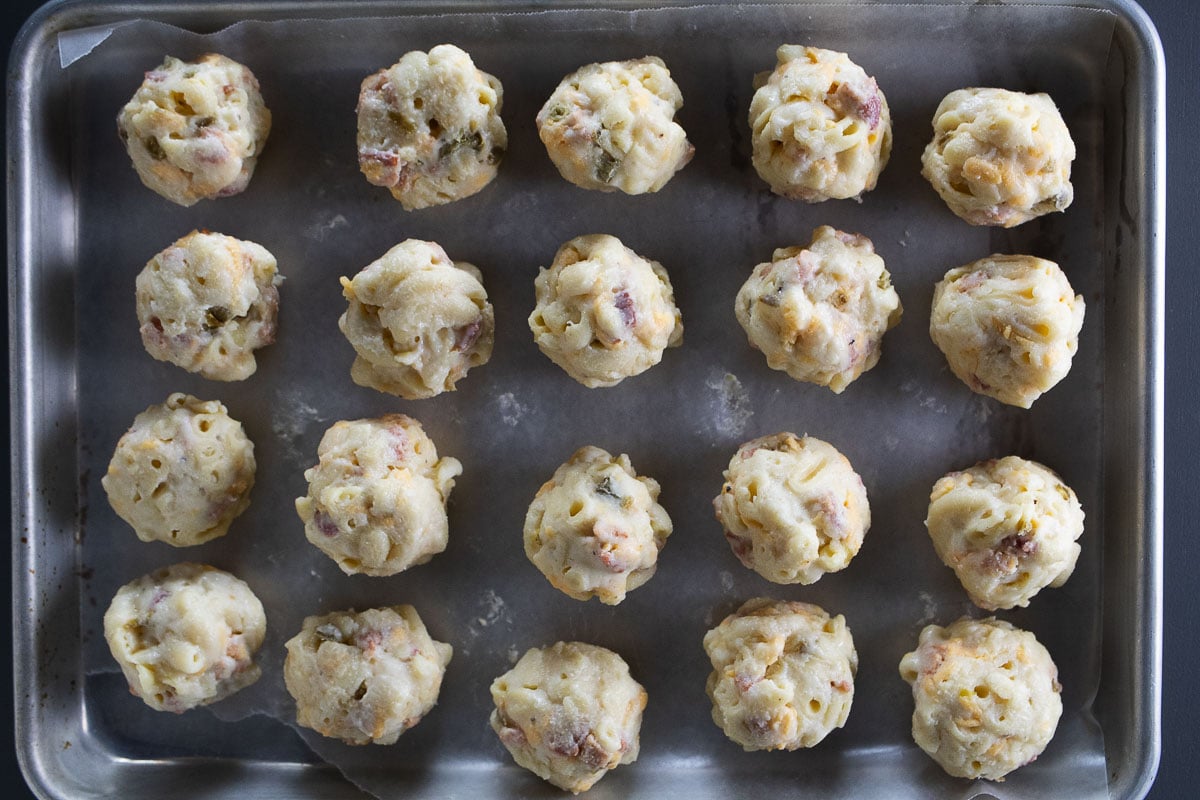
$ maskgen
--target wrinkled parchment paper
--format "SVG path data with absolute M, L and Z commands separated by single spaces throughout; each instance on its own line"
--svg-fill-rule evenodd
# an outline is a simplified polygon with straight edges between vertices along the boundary
M 282 682 L 283 646 L 307 614 L 412 602 L 435 637 L 455 647 L 437 708 L 394 746 L 352 748 L 299 729 L 299 740 L 374 796 L 554 796 L 558 793 L 514 765 L 487 725 L 490 682 L 528 648 L 567 638 L 590 641 L 619 651 L 649 692 L 640 760 L 602 780 L 591 797 L 727 797 L 802 788 L 824 797 L 1106 797 L 1102 734 L 1090 711 L 1100 665 L 1102 381 L 1103 329 L 1102 79 L 1113 19 L 1092 10 L 1042 7 L 801 4 L 401 16 L 368 20 L 247 22 L 204 36 L 144 20 L 62 36 L 73 147 L 70 169 L 79 210 L 77 287 L 80 454 L 86 518 L 82 543 L 87 714 L 93 729 L 132 759 L 215 754 L 249 761 L 310 759 L 291 730 L 295 710 Z M 910 741 L 911 696 L 896 667 L 924 625 L 979 612 L 935 555 L 923 525 L 930 486 L 948 470 L 1010 453 L 1034 458 L 1056 469 L 1075 488 L 1088 515 L 1082 556 L 1071 582 L 1002 617 L 1035 632 L 1059 664 L 1065 709 L 1057 736 L 1040 759 L 997 785 L 950 779 Z M 465 465 L 450 502 L 451 544 L 434 561 L 390 578 L 348 577 L 306 541 L 293 507 L 323 431 L 335 421 L 396 411 L 418 417 L 440 449 Z M 455 42 L 502 82 L 510 146 L 497 181 L 477 196 L 451 205 L 409 213 L 358 174 L 354 109 L 360 81 L 407 51 Z M 744 754 L 709 719 L 703 633 L 746 599 L 760 595 L 809 601 L 846 616 L 861 660 L 849 723 L 812 751 Z M 269 615 L 260 683 L 211 708 L 176 717 L 151 711 L 127 694 L 103 641 L 101 615 L 118 586 L 148 571 L 183 559 L 210 562 L 247 580 Z M 905 307 L 903 321 L 885 339 L 882 361 L 839 396 L 768 369 L 733 318 L 733 296 L 753 266 L 782 246 L 805 243 L 821 223 L 867 234 L 886 262 Z M 335 324 L 345 306 L 338 283 L 408 236 L 433 240 L 481 269 L 497 318 L 496 354 L 450 394 L 411 403 L 353 385 L 348 376 L 353 354 Z M 772 196 L 750 167 L 747 114 L 753 74 L 774 67 L 774 48 L 787 41 L 846 51 L 879 81 L 894 114 L 895 148 L 877 189 L 863 199 L 810 206 Z M 742 440 L 783 430 L 819 436 L 843 450 L 866 482 L 874 523 L 850 568 L 807 587 L 770 585 L 734 559 L 710 510 L 728 459 Z M 973 394 L 953 377 L 926 332 L 933 284 L 947 269 L 994 252 L 1025 252 L 1059 261 L 1088 306 L 1078 354 L 1069 377 L 1026 412 Z M 116 441 L 138 412 L 174 390 L 224 401 L 255 442 L 259 466 L 252 506 L 222 539 L 186 551 L 138 541 L 107 505 L 99 482 Z M 115 133 L 115 113 L 165 53 L 189 59 L 212 49 L 250 65 L 260 80 L 275 125 L 253 181 L 243 195 L 179 209 L 141 186 Z M 972 228 L 953 216 L 918 174 L 933 111 L 944 93 L 975 84 L 1051 93 L 1062 110 L 1078 146 L 1073 207 L 1008 231 Z M 153 254 L 196 227 L 258 241 L 276 254 L 283 276 L 279 341 L 259 354 L 259 373 L 241 384 L 216 384 L 151 359 L 141 347 L 134 310 L 134 277 Z M 533 306 L 533 278 L 566 238 L 608 232 L 668 268 L 684 318 L 684 342 L 653 369 L 614 388 L 586 390 L 537 352 L 524 320 Z M 615 608 L 571 600 L 553 589 L 523 556 L 521 532 L 526 505 L 559 463 L 585 443 L 629 454 L 638 471 L 656 478 L 675 526 L 653 580 Z M 678 118 L 696 147 L 696 158 L 659 193 L 640 197 L 585 192 L 560 180 L 536 136 L 533 116 L 563 75 L 584 63 L 647 55 L 663 57 L 686 98 Z

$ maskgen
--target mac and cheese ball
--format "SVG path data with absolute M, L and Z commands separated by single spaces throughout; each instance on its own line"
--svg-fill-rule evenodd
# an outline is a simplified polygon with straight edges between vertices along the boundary
M 275 257 L 259 244 L 216 233 L 193 231 L 153 257 L 136 279 L 136 303 L 142 341 L 148 353 L 157 360 L 169 362 L 213 380 L 230 381 L 243 380 L 256 372 L 255 350 L 275 341 L 281 276 L 277 274 Z
M 695 150 L 674 117 L 684 100 L 662 59 L 649 56 L 636 60 L 590 64 L 566 76 L 538 113 L 536 122 L 540 138 L 563 178 L 582 188 L 603 191 L 619 190 L 630 195 L 659 191 L 675 173 L 689 162 Z
M 865 487 L 847 459 L 834 446 L 813 437 L 784 432 L 748 441 L 739 448 L 729 463 L 721 493 L 713 500 L 714 510 L 732 550 L 741 563 L 775 584 L 812 584 L 824 574 L 844 569 L 859 550 L 870 524 L 870 511 Z
M 945 628 L 930 624 L 921 632 L 917 649 L 903 656 L 899 668 L 901 677 L 911 686 L 915 705 L 911 729 L 914 741 L 949 774 L 956 777 L 1002 780 L 1009 772 L 1038 758 L 1052 738 L 1063 709 L 1055 663 L 1033 634 L 994 618 L 979 620 L 963 618 Z
M 341 278 L 342 291 L 350 306 L 338 321 L 340 328 L 357 353 L 350 374 L 356 384 L 409 399 L 429 398 L 453 389 L 471 368 L 489 361 L 494 342 L 494 312 L 482 283 L 481 271 L 469 263 L 452 261 L 438 244 L 409 238 L 360 271 L 353 279 Z
M 660 362 L 664 349 L 682 344 L 683 326 L 668 274 L 661 264 L 639 256 L 614 236 L 598 234 L 576 237 L 560 247 L 549 269 L 541 269 L 535 282 L 536 306 L 527 321 L 540 350 L 577 381 L 590 388 L 614 386 L 624 379 L 641 373 Z
M 468 54 L 454 45 L 442 44 L 426 52 L 409 51 L 395 64 L 363 80 L 358 101 L 358 157 L 360 169 L 371 184 L 388 188 L 407 211 L 448 203 L 476 194 L 494 179 L 507 144 L 507 133 L 500 116 L 503 94 L 500 80 L 477 69 Z
M 994 88 L 969 88 L 953 91 L 941 101 L 933 118 L 934 137 L 923 153 L 923 174 L 954 214 L 972 224 L 1012 227 L 1047 213 L 1066 210 L 1074 198 L 1069 174 L 1076 152 L 1070 133 L 1056 105 L 1046 93 L 1027 94 Z
M 436 447 L 416 420 L 397 413 L 378 418 L 336 422 L 323 436 L 318 449 L 319 464 L 305 471 L 309 494 L 294 501 L 308 540 L 337 563 L 344 573 L 388 576 L 425 562 L 445 549 L 449 537 L 446 504 L 456 478 L 462 471 L 461 462 L 451 457 L 438 458 Z
M 103 617 L 105 638 L 133 693 L 154 710 L 180 712 L 223 699 L 259 680 L 261 669 L 252 661 L 265 636 L 266 624 L 263 606 L 245 582 L 230 574 L 207 565 L 182 563 L 152 572 L 120 588 Z
M 130 429 L 120 438 L 101 484 L 115 513 L 131 525 L 141 541 L 160 541 L 178 547 L 197 545 L 226 534 L 233 520 L 248 507 L 256 469 L 253 444 L 245 435 L 241 423 L 229 417 L 225 406 L 218 401 L 203 401 L 186 394 L 174 393 L 163 404 L 151 406 L 136 416 Z
M 658 555 L 673 527 L 666 510 L 657 502 L 660 486 L 652 478 L 637 475 L 627 455 L 613 456 L 599 447 L 587 446 L 577 451 L 540 489 L 529 507 L 524 524 L 524 543 L 526 555 L 556 589 L 579 601 L 597 597 L 605 604 L 618 605 L 628 592 L 647 582 L 655 573 Z
M 159 67 L 146 73 L 144 82 L 117 116 L 118 132 L 144 185 L 181 206 L 191 206 L 199 200 L 235 195 L 243 191 L 249 183 L 271 127 L 271 115 L 264 103 L 256 78 L 248 68 L 224 56 L 209 53 L 190 63 L 168 56 Z
M 452 646 L 432 639 L 415 609 L 408 604 L 356 612 L 351 610 L 306 617 L 301 631 L 285 644 L 284 682 L 296 705 L 296 723 L 351 745 L 392 744 L 406 731 L 416 725 L 436 704 L 444 673 L 452 655 Z
M 705 635 L 703 644 L 714 669 L 708 677 L 706 691 L 713 704 L 712 719 L 729 738 L 747 750 L 793 750 L 815 746 L 834 729 L 844 726 L 851 708 L 858 657 L 843 616 L 832 617 L 817 605 L 758 598 L 748 601 Z
M 891 120 L 887 102 L 877 83 L 843 53 L 810 47 L 786 45 L 777 48 L 777 68 L 768 76 L 759 76 L 749 113 L 752 142 L 752 161 L 759 175 L 777 195 L 813 203 L 833 199 L 857 198 L 874 187 L 888 160 L 892 143 Z
M 929 335 L 946 356 L 951 371 L 974 391 L 1013 406 L 1029 408 L 1035 400 L 1066 376 L 1078 346 L 1078 337 L 1084 319 L 1084 299 L 1075 292 L 1057 263 L 1027 255 L 993 255 L 967 265 L 949 270 L 934 290 Z
M 613 768 L 636 761 L 639 751 L 639 731 L 648 696 L 641 685 L 631 677 L 627 664 L 618 654 L 599 646 L 577 642 L 558 642 L 551 646 L 528 650 L 511 670 L 497 678 L 490 687 L 495 708 L 489 720 L 492 728 L 518 764 L 558 787 L 577 794 L 587 790 Z
M 770 262 L 759 264 L 737 294 L 734 311 L 752 346 L 764 353 L 770 368 L 784 371 L 794 379 L 828 387 L 838 393 L 879 361 L 883 334 L 900 321 L 902 306 L 884 264 L 867 237 L 822 226 L 816 229 L 808 246 L 776 249 Z
M 965 470 L 949 473 L 934 484 L 925 523 L 940 559 L 953 569 L 974 604 L 990 611 L 1025 606 L 1042 588 L 1062 586 L 1073 572 L 1081 548 L 1076 541 L 1084 531 L 1084 514 L 1075 493 L 1056 474 L 1039 463 L 1012 456 L 984 462 Z

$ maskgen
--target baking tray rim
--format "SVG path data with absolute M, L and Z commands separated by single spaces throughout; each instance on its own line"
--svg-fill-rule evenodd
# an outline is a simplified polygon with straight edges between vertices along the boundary
M 497 6 L 484 0 L 361 0 L 351 6 L 331 0 L 260 0 L 225 3 L 149 1 L 114 4 L 95 0 L 51 0 L 28 19 L 14 41 L 8 63 L 7 190 L 10 392 L 10 454 L 12 527 L 13 692 L 17 758 L 28 785 L 41 797 L 67 796 L 43 768 L 36 698 L 42 693 L 37 665 L 36 617 L 23 611 L 36 606 L 38 549 L 32 536 L 22 545 L 22 530 L 32 530 L 38 519 L 35 438 L 36 404 L 31 277 L 33 273 L 33 202 L 38 189 L 31 155 L 38 58 L 53 50 L 58 32 L 135 17 L 150 17 L 181 26 L 213 6 L 221 6 L 230 19 L 332 18 L 449 10 L 469 12 Z M 1143 550 L 1135 576 L 1142 635 L 1134 649 L 1133 748 L 1125 750 L 1121 764 L 1108 763 L 1111 797 L 1144 798 L 1155 779 L 1161 754 L 1163 475 L 1165 227 L 1165 61 L 1160 38 L 1146 12 L 1133 0 L 1022 0 L 1019 5 L 1063 5 L 1107 11 L 1116 16 L 1115 36 L 1131 48 L 1125 55 L 1135 67 L 1142 113 L 1136 145 L 1146 167 L 1137 229 L 1146 233 L 1133 247 L 1145 268 L 1144 328 L 1139 332 L 1146 345 L 1138 376 L 1145 387 L 1144 418 L 1136 434 L 1141 456 L 1138 466 L 1146 481 L 1137 511 L 1144 524 Z M 634 9 L 650 5 L 643 0 L 570 0 L 553 7 Z M 873 4 L 865 0 L 757 0 L 762 4 L 845 6 Z M 663 0 L 655 6 L 701 6 L 719 4 L 721 0 Z M 551 6 L 532 2 L 499 3 L 513 10 L 545 10 Z M 305 773 L 333 771 L 329 765 L 281 765 Z M 967 0 L 931 0 L 930 5 L 968 5 Z

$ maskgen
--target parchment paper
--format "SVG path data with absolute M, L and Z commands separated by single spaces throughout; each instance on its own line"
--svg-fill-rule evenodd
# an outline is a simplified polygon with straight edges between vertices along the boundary
M 1100 515 L 1103 330 L 1102 75 L 1113 26 L 1110 15 L 1078 8 L 812 4 L 454 14 L 332 21 L 246 22 L 207 36 L 141 20 L 115 27 L 102 41 L 70 39 L 72 171 L 79 209 L 77 305 L 81 480 L 86 517 L 80 546 L 88 600 L 82 609 L 90 728 L 133 759 L 215 754 L 248 761 L 306 759 L 289 730 L 295 712 L 282 682 L 283 645 L 307 614 L 412 602 L 435 637 L 455 647 L 437 708 L 394 746 L 351 748 L 300 729 L 307 747 L 375 796 L 552 796 L 558 793 L 514 765 L 487 725 L 490 682 L 528 648 L 563 639 L 589 640 L 620 652 L 649 693 L 639 762 L 615 771 L 590 792 L 593 797 L 736 796 L 803 789 L 827 797 L 1107 797 L 1102 735 L 1090 711 L 1099 676 L 1102 519 Z M 1065 710 L 1057 735 L 1040 760 L 994 785 L 950 779 L 910 741 L 911 696 L 896 667 L 925 624 L 981 615 L 936 556 L 923 526 L 930 486 L 944 472 L 1010 453 L 1054 467 L 1077 492 L 1088 516 L 1079 568 L 1064 589 L 1042 591 L 1029 608 L 998 615 L 1035 632 L 1059 664 Z M 450 502 L 451 544 L 431 562 L 390 578 L 348 577 L 306 541 L 293 507 L 324 429 L 337 420 L 394 411 L 418 417 L 440 449 L 465 465 Z M 409 214 L 356 170 L 354 109 L 360 80 L 414 49 L 455 42 L 502 82 L 510 146 L 498 179 L 477 197 Z M 817 748 L 795 753 L 743 753 L 710 722 L 702 634 L 746 599 L 761 595 L 814 602 L 847 618 L 861 661 L 850 720 Z M 101 617 L 117 587 L 149 570 L 185 559 L 211 563 L 245 578 L 268 609 L 261 682 L 210 709 L 177 716 L 154 713 L 127 694 L 103 642 Z M 777 247 L 805 243 L 820 223 L 867 234 L 884 258 L 904 304 L 903 322 L 885 337 L 883 361 L 839 396 L 768 369 L 735 322 L 732 298 L 751 269 Z M 411 403 L 353 385 L 348 376 L 353 353 L 335 325 L 345 306 L 338 283 L 408 236 L 434 240 L 481 269 L 497 318 L 496 354 L 450 394 Z M 808 205 L 772 196 L 750 166 L 746 116 L 754 73 L 774 67 L 774 47 L 787 41 L 844 50 L 879 81 L 894 115 L 895 148 L 877 189 L 862 200 Z M 843 451 L 866 481 L 874 523 L 850 568 L 808 587 L 771 585 L 736 562 L 710 509 L 728 459 L 741 441 L 782 430 L 818 435 Z M 947 269 L 993 252 L 1026 252 L 1058 261 L 1087 302 L 1086 320 L 1071 375 L 1027 412 L 975 395 L 950 374 L 926 331 L 933 284 Z M 222 539 L 186 551 L 140 542 L 107 505 L 99 482 L 116 441 L 138 412 L 174 390 L 223 400 L 256 444 L 259 469 L 251 507 Z M 179 209 L 141 186 L 115 133 L 115 113 L 166 53 L 189 59 L 213 49 L 252 67 L 274 116 L 273 130 L 250 188 L 240 196 Z M 972 228 L 953 216 L 918 174 L 933 110 L 947 91 L 977 84 L 1051 93 L 1078 144 L 1072 208 L 1009 231 Z M 141 347 L 134 310 L 134 277 L 153 254 L 196 227 L 258 241 L 276 254 L 283 276 L 279 341 L 259 354 L 259 373 L 241 384 L 216 384 L 151 359 Z M 566 238 L 607 232 L 668 267 L 684 319 L 684 343 L 650 371 L 609 390 L 580 387 L 537 351 L 527 328 L 535 275 Z M 552 588 L 522 554 L 521 529 L 527 503 L 558 464 L 584 443 L 629 453 L 638 471 L 657 478 L 674 525 L 655 578 L 615 608 L 571 600 Z M 658 194 L 636 197 L 581 191 L 560 179 L 535 134 L 534 115 L 562 76 L 585 62 L 652 55 L 663 56 L 686 99 L 678 118 L 696 147 L 696 158 Z

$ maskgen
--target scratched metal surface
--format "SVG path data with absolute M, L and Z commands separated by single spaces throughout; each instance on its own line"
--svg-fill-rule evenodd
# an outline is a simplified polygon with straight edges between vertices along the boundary
M 161 18 L 203 32 L 258 17 L 207 36 L 146 20 L 117 27 L 98 47 L 40 85 L 58 138 L 41 173 L 33 231 L 58 243 L 57 261 L 18 264 L 46 302 L 27 299 L 34 332 L 57 316 L 73 319 L 73 335 L 31 345 L 23 369 L 48 377 L 33 427 L 67 479 L 47 499 L 46 538 L 33 542 L 54 570 L 31 580 L 51 611 L 35 613 L 33 679 L 65 690 L 26 714 L 37 738 L 32 771 L 47 794 L 134 793 L 187 784 L 199 764 L 222 777 L 210 791 L 316 796 L 355 791 L 432 797 L 554 794 L 511 761 L 488 727 L 489 683 L 525 649 L 561 639 L 587 640 L 621 652 L 649 693 L 639 762 L 611 773 L 590 795 L 722 797 L 800 787 L 828 796 L 1100 796 L 1107 793 L 1103 733 L 1092 712 L 1101 681 L 1106 535 L 1114 453 L 1112 390 L 1145 394 L 1141 373 L 1112 362 L 1114 336 L 1146 312 L 1138 299 L 1113 295 L 1114 192 L 1105 121 L 1120 112 L 1108 69 L 1115 15 L 1077 7 L 782 4 L 497 12 L 476 5 L 362 6 L 355 13 L 392 17 L 317 21 L 346 6 L 212 4 L 171 13 L 165 7 L 99 6 L 110 17 Z M 923 625 L 979 613 L 935 556 L 922 523 L 931 485 L 945 471 L 1014 453 L 1052 466 L 1077 490 L 1088 517 L 1081 559 L 1071 582 L 1002 617 L 1036 632 L 1058 662 L 1066 710 L 1057 736 L 1041 759 L 994 786 L 948 779 L 909 739 L 910 695 L 896 668 Z M 465 468 L 450 499 L 451 545 L 431 562 L 390 578 L 348 577 L 307 543 L 292 506 L 323 431 L 336 419 L 408 412 Z M 498 179 L 478 196 L 448 206 L 408 213 L 356 170 L 353 109 L 360 80 L 401 55 L 453 41 L 502 82 L 510 145 Z M 810 752 L 743 753 L 710 722 L 702 634 L 745 599 L 761 595 L 814 602 L 847 618 L 861 660 L 849 723 Z M 212 708 L 176 717 L 153 712 L 128 695 L 103 642 L 100 617 L 117 587 L 146 571 L 181 560 L 206 561 L 246 578 L 266 605 L 269 627 L 259 684 Z M 839 396 L 768 369 L 735 322 L 732 298 L 752 267 L 778 247 L 805 242 L 820 223 L 867 234 L 885 260 L 906 309 L 900 326 L 885 336 L 882 362 Z M 412 403 L 356 386 L 348 379 L 352 352 L 335 325 L 344 307 L 337 277 L 353 273 L 406 237 L 431 239 L 480 268 L 498 319 L 495 353 L 451 394 Z M 437 709 L 391 748 L 349 748 L 288 727 L 293 707 L 282 686 L 282 646 L 309 613 L 402 602 L 415 604 L 434 636 L 455 646 Z M 787 41 L 844 50 L 878 80 L 892 109 L 896 145 L 877 189 L 863 199 L 808 206 L 771 196 L 750 167 L 746 116 L 753 73 L 773 67 L 775 46 Z M 865 480 L 874 520 L 862 551 L 848 569 L 808 587 L 773 585 L 740 566 L 710 512 L 726 462 L 741 441 L 783 429 L 818 436 L 841 448 Z M 1026 412 L 972 394 L 949 373 L 926 331 L 933 284 L 947 268 L 996 252 L 1027 252 L 1060 262 L 1088 309 L 1071 375 Z M 251 507 L 222 539 L 186 551 L 138 541 L 107 505 L 99 482 L 116 441 L 136 413 L 175 390 L 224 401 L 255 443 L 259 469 Z M 190 57 L 215 49 L 253 68 L 275 121 L 251 187 L 240 196 L 180 209 L 141 187 L 115 134 L 114 113 L 164 54 Z M 971 228 L 949 213 L 918 173 L 933 110 L 946 91 L 977 84 L 1051 93 L 1061 107 L 1078 147 L 1071 209 L 1008 231 Z M 241 384 L 216 384 L 153 360 L 141 349 L 133 306 L 133 278 L 152 254 L 195 227 L 259 241 L 277 256 L 283 276 L 279 340 L 259 355 L 259 373 Z M 685 324 L 684 344 L 650 371 L 610 389 L 585 390 L 537 352 L 526 327 L 536 273 L 570 236 L 607 232 L 668 268 Z M 674 525 L 655 578 L 615 608 L 573 601 L 550 587 L 522 553 L 521 526 L 528 501 L 561 461 L 583 443 L 629 454 L 638 471 L 657 478 Z M 583 192 L 561 181 L 538 140 L 532 119 L 561 76 L 583 63 L 650 54 L 664 58 L 686 99 L 678 118 L 696 147 L 696 158 L 659 193 L 640 197 Z M 49 755 L 61 731 L 74 732 L 74 747 Z M 350 781 L 316 766 L 310 749 Z M 74 33 L 59 43 L 69 50 L 88 38 Z

